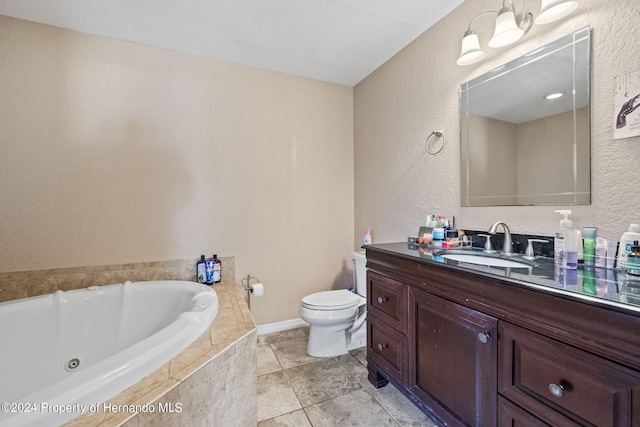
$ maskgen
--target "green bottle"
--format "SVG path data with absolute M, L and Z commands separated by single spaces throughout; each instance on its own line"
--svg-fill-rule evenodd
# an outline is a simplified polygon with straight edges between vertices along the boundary
M 595 263 L 596 235 L 597 228 L 592 226 L 584 226 L 583 229 L 583 258 L 585 266 L 593 266 Z

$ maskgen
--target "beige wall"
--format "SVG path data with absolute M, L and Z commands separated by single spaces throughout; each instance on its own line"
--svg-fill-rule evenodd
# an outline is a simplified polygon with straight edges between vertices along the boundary
M 458 85 L 587 24 L 592 28 L 592 206 L 573 207 L 576 225 L 596 224 L 602 236 L 618 238 L 631 221 L 637 221 L 640 198 L 633 176 L 640 159 L 640 138 L 612 140 L 614 77 L 638 69 L 640 3 L 633 1 L 582 0 L 575 14 L 557 23 L 535 27 L 517 45 L 490 51 L 486 60 L 466 68 L 455 65 L 462 36 L 470 20 L 484 9 L 484 3 L 468 0 L 353 89 L 180 53 L 72 32 L 0 16 L 0 272 L 10 271 L 195 258 L 203 252 L 235 257 L 237 281 L 250 272 L 266 284 L 266 297 L 252 300 L 252 310 L 258 325 L 297 317 L 298 298 L 315 291 L 344 286 L 350 279 L 350 252 L 361 244 L 364 227 L 372 227 L 374 242 L 398 241 L 415 234 L 428 212 L 456 216 L 459 227 L 485 229 L 497 219 L 506 220 L 515 232 L 551 234 L 559 223 L 553 207 L 460 208 Z M 431 156 L 424 151 L 425 139 L 434 129 L 445 132 L 447 147 L 439 156 Z M 491 30 L 487 26 L 479 34 L 485 44 Z M 540 0 L 528 2 L 535 9 Z
M 497 220 L 505 220 L 516 233 L 553 234 L 561 217 L 552 211 L 558 207 L 460 207 L 459 85 L 558 38 L 588 25 L 592 29 L 591 105 L 592 205 L 572 207 L 576 226 L 597 225 L 600 236 L 618 238 L 631 222 L 639 222 L 640 192 L 633 176 L 640 163 L 640 137 L 613 141 L 613 121 L 614 77 L 640 69 L 640 25 L 640 1 L 580 0 L 578 9 L 567 18 L 553 24 L 534 26 L 524 39 L 512 46 L 491 50 L 482 62 L 464 68 L 455 64 L 464 32 L 472 18 L 495 3 L 467 0 L 354 88 L 355 164 L 355 237 L 357 244 L 363 227 L 372 227 L 377 242 L 401 241 L 416 233 L 428 213 L 455 215 L 459 227 L 484 230 Z M 447 140 L 446 150 L 437 156 L 430 156 L 424 149 L 425 140 L 433 130 L 442 130 Z M 478 32 L 484 45 L 491 36 L 490 24 L 482 18 L 476 22 L 482 27 Z M 540 0 L 527 2 L 536 11 Z
M 258 325 L 297 317 L 300 297 L 312 292 L 349 284 L 353 241 L 353 93 L 351 88 L 102 37 L 92 36 L 0 16 L 0 255 L 0 272 L 194 258 L 203 253 L 235 257 L 236 281 L 250 273 L 265 283 L 266 295 L 251 302 L 252 311 Z

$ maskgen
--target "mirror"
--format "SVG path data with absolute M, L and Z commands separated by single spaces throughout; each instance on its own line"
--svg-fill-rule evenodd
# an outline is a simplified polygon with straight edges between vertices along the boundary
M 588 26 L 462 85 L 460 91 L 461 137 L 461 206 L 571 205 L 590 205 L 590 142 L 589 97 L 590 32 Z M 563 94 L 556 99 L 545 99 L 550 94 Z

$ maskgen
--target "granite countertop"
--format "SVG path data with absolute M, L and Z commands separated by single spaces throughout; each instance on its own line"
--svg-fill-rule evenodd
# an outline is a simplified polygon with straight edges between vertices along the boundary
M 446 259 L 442 256 L 447 253 L 468 253 L 483 254 L 482 250 L 474 248 L 441 249 L 403 242 L 395 243 L 376 244 L 362 246 L 367 251 L 389 254 L 426 264 L 435 265 L 482 276 L 508 284 L 526 287 L 541 292 L 559 295 L 585 303 L 606 307 L 640 316 L 640 277 L 628 275 L 623 271 L 610 269 L 587 267 L 580 263 L 577 270 L 556 269 L 552 258 L 536 257 L 534 261 L 524 260 L 521 253 L 502 258 L 529 264 L 526 268 L 491 267 Z

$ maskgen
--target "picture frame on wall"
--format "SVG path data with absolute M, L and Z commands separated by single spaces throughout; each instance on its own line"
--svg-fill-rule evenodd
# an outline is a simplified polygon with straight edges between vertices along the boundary
M 614 110 L 614 139 L 620 139 L 632 137 L 640 135 L 640 71 L 631 72 L 614 78 L 615 87 Z

